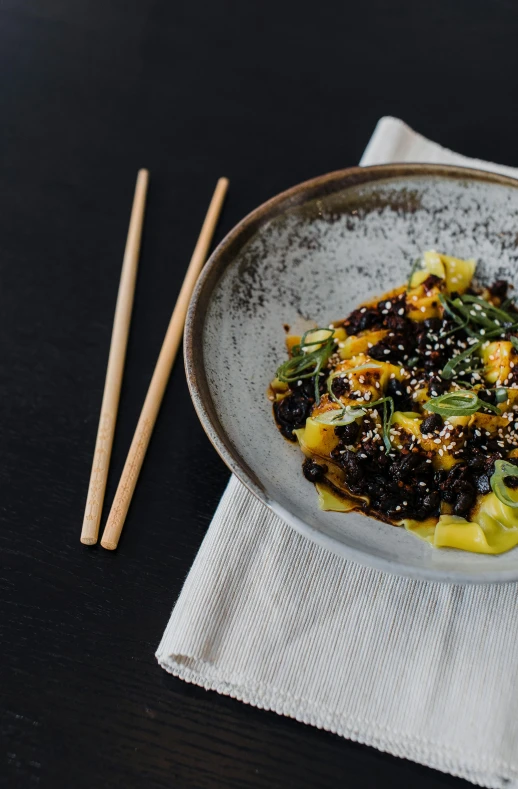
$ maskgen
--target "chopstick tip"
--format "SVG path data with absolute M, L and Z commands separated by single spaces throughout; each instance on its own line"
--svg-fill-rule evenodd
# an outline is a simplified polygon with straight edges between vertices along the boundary
M 97 543 L 97 538 L 90 537 L 86 537 L 82 536 L 81 539 L 81 543 L 85 545 L 91 546 Z
M 101 542 L 101 546 L 107 550 L 115 550 L 117 547 L 117 542 L 102 539 Z

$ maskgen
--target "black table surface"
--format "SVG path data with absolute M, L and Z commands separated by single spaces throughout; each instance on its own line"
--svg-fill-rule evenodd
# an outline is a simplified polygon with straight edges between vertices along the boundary
M 107 502 L 111 501 L 170 313 L 217 177 L 226 174 L 232 184 L 218 233 L 219 239 L 254 206 L 297 182 L 357 162 L 380 115 L 398 115 L 427 136 L 468 155 L 518 165 L 516 85 L 518 10 L 512 0 L 323 2 L 159 0 L 0 0 L 0 400 L 4 414 L 0 425 L 1 655 L 1 783 L 9 787 L 199 787 L 414 787 L 461 787 L 465 782 L 176 680 L 158 667 L 153 654 L 228 478 L 228 471 L 212 449 L 193 411 L 180 359 L 176 364 L 117 553 L 80 546 L 79 537 L 103 385 L 112 319 L 136 171 L 144 165 L 152 171 L 147 216 Z

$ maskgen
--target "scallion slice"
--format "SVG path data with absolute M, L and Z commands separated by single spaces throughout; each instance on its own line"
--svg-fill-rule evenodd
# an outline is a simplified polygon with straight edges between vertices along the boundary
M 361 371 L 371 369 L 381 369 L 383 365 L 375 362 L 370 362 L 361 365 L 357 367 L 345 369 L 340 372 L 347 374 Z
M 459 390 L 447 393 L 431 399 L 422 406 L 427 410 L 445 417 L 454 416 L 466 416 L 471 415 L 483 408 L 488 409 L 499 415 L 500 411 L 495 406 L 480 399 L 475 392 L 467 390 Z
M 491 477 L 490 482 L 491 487 L 497 498 L 504 504 L 512 508 L 518 508 L 518 500 L 515 500 L 509 495 L 507 486 L 505 484 L 506 477 L 518 477 L 518 467 L 505 460 L 497 460 L 495 463 L 495 471 Z
M 495 391 L 495 398 L 497 403 L 503 403 L 507 401 L 508 397 L 508 393 L 506 388 L 504 387 L 498 387 Z
M 335 409 L 327 411 L 312 418 L 318 423 L 335 427 L 344 426 L 351 423 L 366 413 L 364 409 L 360 408 L 354 408 L 347 407 L 340 409 Z

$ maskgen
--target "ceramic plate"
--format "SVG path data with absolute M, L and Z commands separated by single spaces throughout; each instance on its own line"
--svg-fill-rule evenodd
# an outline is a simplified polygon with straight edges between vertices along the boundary
M 316 490 L 301 476 L 301 450 L 283 439 L 275 426 L 266 389 L 279 363 L 286 358 L 283 325 L 311 319 L 321 326 L 347 315 L 359 303 L 406 281 L 413 259 L 430 247 L 463 258 L 477 258 L 479 279 L 484 282 L 503 277 L 518 285 L 518 182 L 506 177 L 455 167 L 402 164 L 343 170 L 306 182 L 270 200 L 243 220 L 217 248 L 203 271 L 190 305 L 185 334 L 186 370 L 194 404 L 207 434 L 228 466 L 256 496 L 300 533 L 340 555 L 385 570 L 420 578 L 461 583 L 518 580 L 518 549 L 499 556 L 476 555 L 451 549 L 437 550 L 401 529 L 357 513 L 324 513 L 318 509 Z

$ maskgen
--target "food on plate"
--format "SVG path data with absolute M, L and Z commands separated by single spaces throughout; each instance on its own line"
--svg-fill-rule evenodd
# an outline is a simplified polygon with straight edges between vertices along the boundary
M 404 528 L 436 547 L 447 547 L 488 554 L 502 553 L 518 545 L 518 309 L 509 297 L 509 284 L 501 279 L 488 286 L 474 285 L 475 263 L 428 250 L 414 265 L 407 283 L 356 308 L 346 319 L 285 337 L 289 358 L 279 366 L 269 391 L 276 423 L 285 439 L 298 442 L 304 456 L 303 475 L 316 486 L 321 509 L 345 512 L 355 510 Z

